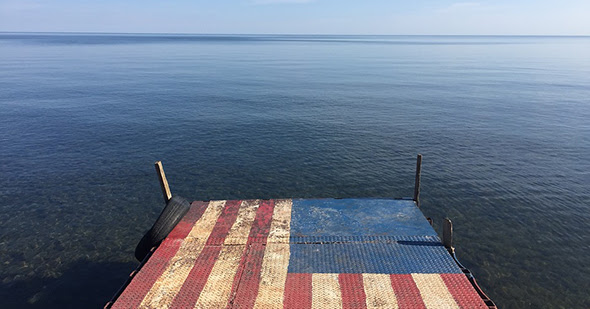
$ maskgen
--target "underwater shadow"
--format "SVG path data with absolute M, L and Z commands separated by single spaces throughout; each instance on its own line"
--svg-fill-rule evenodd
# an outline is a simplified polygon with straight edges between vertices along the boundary
M 9 283 L 0 282 L 0 299 L 2 299 L 0 307 L 5 308 L 102 308 L 115 294 L 126 281 L 130 273 L 137 267 L 137 263 L 129 262 L 95 262 L 82 260 L 71 264 L 59 278 L 30 278 L 26 280 Z

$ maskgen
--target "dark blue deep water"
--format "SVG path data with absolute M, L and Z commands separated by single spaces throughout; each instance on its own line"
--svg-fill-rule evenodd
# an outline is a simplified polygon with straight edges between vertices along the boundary
M 0 38 L 0 308 L 102 307 L 137 265 L 132 254 L 136 244 L 164 207 L 152 162 L 163 160 L 173 193 L 197 200 L 214 199 L 292 197 L 411 197 L 416 153 L 423 153 L 422 211 L 438 223 L 447 215 L 455 222 L 457 257 L 473 271 L 484 290 L 503 308 L 590 308 L 590 37 L 270 36 L 114 35 L 91 34 L 3 34 Z

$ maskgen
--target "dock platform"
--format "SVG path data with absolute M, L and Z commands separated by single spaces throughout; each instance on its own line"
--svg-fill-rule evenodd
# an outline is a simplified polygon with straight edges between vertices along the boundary
M 412 199 L 278 199 L 274 200 L 238 200 L 196 201 L 163 242 L 146 257 L 138 270 L 133 273 L 127 284 L 107 307 L 118 308 L 483 308 L 489 308 L 452 256 L 443 245 L 436 233 Z

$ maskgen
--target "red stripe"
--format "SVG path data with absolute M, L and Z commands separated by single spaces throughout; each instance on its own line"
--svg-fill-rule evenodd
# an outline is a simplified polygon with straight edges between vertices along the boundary
M 209 204 L 208 202 L 196 201 L 191 204 L 191 207 L 184 217 L 170 233 L 167 237 L 167 239 L 184 239 L 190 232 L 195 223 L 200 219 L 204 212 L 207 208 Z
M 283 304 L 283 308 L 291 308 L 304 309 L 312 307 L 312 274 L 308 273 L 288 273 L 285 286 L 285 292 Z
M 414 308 L 418 309 L 422 308 L 426 308 L 422 300 L 421 294 L 412 277 L 411 274 L 392 274 L 390 276 L 393 289 L 396 296 L 397 301 L 399 309 L 410 308 Z
M 447 288 L 457 303 L 461 308 L 479 308 L 486 309 L 488 308 L 473 287 L 464 274 L 440 274 Z
M 225 206 L 214 227 L 207 241 L 206 245 L 202 250 L 195 262 L 193 267 L 183 285 L 178 293 L 175 297 L 170 307 L 177 308 L 194 307 L 207 280 L 222 247 L 221 245 L 224 241 L 230 229 L 237 217 L 239 208 L 241 201 L 227 201 Z
M 193 202 L 188 212 L 154 253 L 125 289 L 123 293 L 119 296 L 112 308 L 137 308 L 141 303 L 143 299 L 156 281 L 162 274 L 167 267 L 170 260 L 176 254 L 182 243 L 182 241 L 189 233 L 195 223 L 202 215 L 208 206 L 208 202 Z
M 274 200 L 263 200 L 260 204 L 248 238 L 248 243 L 251 243 L 261 241 L 266 242 L 270 229 L 275 204 Z
M 366 308 L 366 296 L 363 285 L 363 279 L 362 274 L 339 274 L 339 281 L 342 297 L 342 301 L 343 309 L 354 308 Z
M 233 224 L 235 223 L 239 210 L 242 201 L 236 200 L 231 201 L 227 201 L 225 207 L 219 217 L 205 245 L 213 245 L 215 246 L 222 245 Z
M 233 297 L 228 301 L 228 308 L 234 304 L 239 304 L 241 308 L 253 308 L 258 293 L 260 277 L 260 272 L 265 251 L 265 245 L 258 242 L 266 242 L 269 233 L 275 204 L 273 200 L 265 200 L 261 202 L 256 214 L 248 239 L 247 244 L 248 251 L 243 255 L 238 268 L 239 275 L 235 276 L 232 287 L 232 293 Z

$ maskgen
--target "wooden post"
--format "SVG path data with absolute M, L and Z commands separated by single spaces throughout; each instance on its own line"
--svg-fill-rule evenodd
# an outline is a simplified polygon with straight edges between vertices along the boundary
M 419 194 L 420 196 L 420 181 L 421 173 L 422 155 L 418 153 L 417 158 L 416 167 L 415 182 L 414 195 L 413 199 L 416 203 L 417 206 L 420 207 Z
M 454 252 L 453 241 L 453 227 L 451 219 L 445 218 L 443 222 L 443 244 L 448 251 L 452 254 Z
M 158 175 L 159 180 L 163 195 L 166 204 L 172 197 L 172 196 L 164 171 L 161 161 L 157 161 L 156 163 L 155 161 L 155 168 Z

